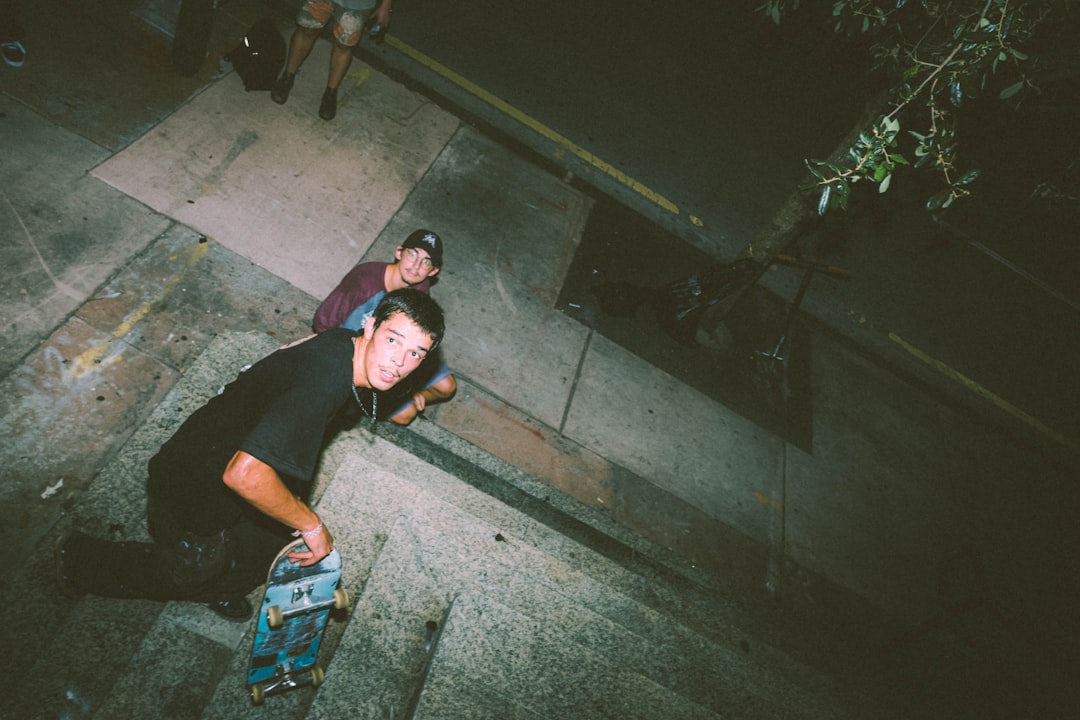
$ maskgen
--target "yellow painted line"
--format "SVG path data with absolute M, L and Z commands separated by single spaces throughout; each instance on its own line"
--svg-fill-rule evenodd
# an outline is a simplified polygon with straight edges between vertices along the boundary
M 102 367 L 112 364 L 118 360 L 117 356 L 107 360 L 102 360 L 113 341 L 121 338 L 132 330 L 135 325 L 149 313 L 156 300 L 142 305 L 124 319 L 110 334 L 109 340 L 94 345 L 81 353 L 72 360 L 70 372 L 73 377 L 81 377 L 96 371 Z M 177 273 L 170 276 L 160 288 L 159 297 L 167 295 L 180 281 L 189 269 L 207 255 L 209 248 L 209 242 L 196 242 L 178 255 L 171 256 L 170 260 L 182 259 L 185 266 Z
M 908 343 L 894 333 L 889 333 L 889 338 L 909 353 L 930 366 L 947 377 L 957 382 L 966 389 L 990 402 L 995 406 L 1064 446 L 1076 450 L 1080 450 L 1077 445 L 1054 430 L 944 363 L 933 358 Z
M 680 209 L 672 202 L 588 151 L 497 97 L 403 42 L 392 35 L 387 35 L 385 41 L 399 51 L 530 129 L 641 195 L 655 204 L 676 215 L 680 215 Z

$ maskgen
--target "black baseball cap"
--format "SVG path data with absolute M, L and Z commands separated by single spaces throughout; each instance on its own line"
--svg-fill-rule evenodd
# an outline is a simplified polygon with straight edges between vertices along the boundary
M 402 244 L 402 248 L 415 248 L 422 249 L 428 252 L 432 262 L 437 267 L 441 267 L 443 258 L 443 248 L 441 239 L 438 234 L 426 229 L 418 229 L 411 233 L 408 237 Z

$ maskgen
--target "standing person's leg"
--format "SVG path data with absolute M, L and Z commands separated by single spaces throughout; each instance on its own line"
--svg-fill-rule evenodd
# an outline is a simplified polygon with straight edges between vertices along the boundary
M 327 84 L 319 109 L 319 116 L 325 120 L 332 120 L 336 114 L 338 89 L 348 70 L 351 63 L 353 49 L 360 40 L 368 11 L 345 10 L 341 15 L 333 30 L 334 41 L 331 53 Z
M 271 90 L 271 98 L 275 103 L 284 104 L 288 99 L 296 74 L 312 50 L 321 30 L 334 17 L 335 5 L 327 0 L 308 0 L 297 14 L 296 25 L 290 40 L 285 68 Z
M 332 48 L 328 78 L 327 87 L 336 91 L 346 74 L 351 63 L 352 58 L 353 46 L 346 46 L 335 40 Z
M 319 111 L 320 117 L 325 120 L 332 120 L 336 115 L 338 89 L 351 63 L 353 47 L 346 46 L 335 41 L 332 48 L 327 86 L 324 92 Z
M 320 33 L 319 29 L 309 28 L 297 25 L 291 38 L 284 72 L 288 75 L 295 75 L 310 53 Z

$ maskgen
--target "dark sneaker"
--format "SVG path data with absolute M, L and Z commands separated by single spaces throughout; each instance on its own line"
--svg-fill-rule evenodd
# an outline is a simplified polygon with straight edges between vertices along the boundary
M 324 92 L 319 109 L 319 116 L 324 120 L 328 121 L 333 119 L 336 115 L 337 103 L 337 89 L 332 89 L 328 87 Z
M 271 90 L 271 99 L 278 104 L 285 104 L 293 86 L 295 75 L 285 72 L 275 82 Z
M 0 53 L 7 64 L 13 67 L 20 67 L 24 64 L 26 53 L 25 48 L 20 41 L 0 43 Z
M 207 606 L 218 615 L 227 620 L 235 622 L 244 622 L 251 618 L 253 614 L 253 608 L 249 602 L 244 596 L 237 597 L 208 603 Z

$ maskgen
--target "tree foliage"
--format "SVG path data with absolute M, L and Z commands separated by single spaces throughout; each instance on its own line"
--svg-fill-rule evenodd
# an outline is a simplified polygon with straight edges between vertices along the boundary
M 870 127 L 860 131 L 845 156 L 805 161 L 813 179 L 802 189 L 815 194 L 818 214 L 847 207 L 852 185 L 860 181 L 876 182 L 879 192 L 886 193 L 899 166 L 910 166 L 936 172 L 942 185 L 925 203 L 930 211 L 942 211 L 970 193 L 979 169 L 962 167 L 956 121 L 959 110 L 978 98 L 989 95 L 1016 108 L 1040 91 L 1040 46 L 1040 36 L 1053 35 L 1053 42 L 1076 43 L 1076 37 L 1062 32 L 1076 0 L 891 0 L 834 0 L 830 25 L 837 35 L 866 40 L 872 68 L 888 77 L 887 103 Z M 779 24 L 785 16 L 799 8 L 800 0 L 767 0 L 757 9 Z

